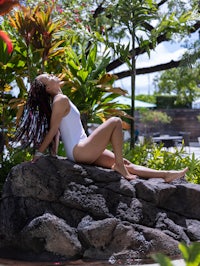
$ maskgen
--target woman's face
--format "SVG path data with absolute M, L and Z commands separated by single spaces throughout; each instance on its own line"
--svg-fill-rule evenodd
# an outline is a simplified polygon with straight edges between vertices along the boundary
M 37 79 L 43 83 L 46 87 L 46 91 L 51 94 L 52 93 L 56 90 L 60 88 L 60 86 L 61 80 L 59 78 L 52 74 L 42 74 L 38 76 Z

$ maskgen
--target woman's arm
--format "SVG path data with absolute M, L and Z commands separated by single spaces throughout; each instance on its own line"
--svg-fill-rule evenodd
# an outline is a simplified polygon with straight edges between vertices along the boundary
M 52 156 L 56 156 L 58 151 L 60 136 L 60 132 L 59 129 L 55 137 L 54 138 L 53 143 L 51 144 L 53 144 L 51 148 L 51 154 Z
M 69 111 L 70 107 L 68 98 L 62 94 L 58 96 L 57 97 L 53 104 L 52 111 L 51 119 L 50 123 L 50 127 L 49 131 L 46 135 L 38 150 L 35 155 L 32 161 L 35 162 L 42 154 L 47 148 L 49 146 L 53 139 L 56 135 L 58 133 L 61 120 L 65 114 L 66 115 Z

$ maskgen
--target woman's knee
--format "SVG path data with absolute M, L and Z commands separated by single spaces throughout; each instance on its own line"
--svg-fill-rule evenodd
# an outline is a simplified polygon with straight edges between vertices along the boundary
M 117 117 L 113 117 L 109 118 L 110 123 L 115 124 L 113 125 L 118 125 L 122 126 L 122 122 L 121 118 Z

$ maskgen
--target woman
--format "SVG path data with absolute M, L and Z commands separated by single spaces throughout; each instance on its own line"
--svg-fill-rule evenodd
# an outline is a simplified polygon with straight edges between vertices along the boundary
M 62 82 L 55 75 L 43 74 L 37 77 L 31 86 L 24 116 L 17 135 L 17 139 L 35 146 L 39 144 L 38 150 L 35 154 L 32 162 L 35 162 L 53 142 L 52 151 L 56 155 L 58 144 L 58 133 L 59 131 L 67 153 L 68 158 L 73 161 L 79 163 L 91 164 L 115 170 L 128 180 L 134 179 L 138 176 L 145 178 L 163 178 L 166 182 L 170 182 L 175 179 L 183 177 L 189 168 L 178 171 L 162 171 L 150 169 L 146 167 L 134 165 L 127 160 L 123 158 L 122 151 L 123 142 L 122 123 L 120 118 L 114 117 L 109 119 L 97 128 L 92 134 L 87 137 L 81 123 L 80 114 L 77 108 L 62 92 L 61 88 Z M 112 144 L 113 152 L 105 149 L 110 142 Z

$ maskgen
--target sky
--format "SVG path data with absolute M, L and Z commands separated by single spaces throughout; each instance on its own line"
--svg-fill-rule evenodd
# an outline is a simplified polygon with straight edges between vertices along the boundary
M 172 60 L 179 60 L 186 50 L 183 46 L 183 42 L 179 43 L 163 42 L 158 45 L 155 50 L 151 52 L 150 57 L 150 59 L 147 54 L 139 56 L 137 60 L 136 61 L 136 68 L 148 67 L 164 63 L 168 63 Z M 136 78 L 136 95 L 141 94 L 153 94 L 153 93 L 156 89 L 154 85 L 153 84 L 153 80 L 156 75 L 160 75 L 162 73 L 160 72 L 156 72 L 154 73 L 142 75 L 137 75 Z M 120 86 L 121 88 L 126 89 L 129 93 L 130 95 L 131 91 L 131 80 L 129 77 L 116 81 L 115 86 Z M 124 65 L 119 68 L 118 68 L 116 72 L 123 71 L 128 68 Z M 197 34 L 192 36 L 191 37 L 191 41 L 197 40 Z

